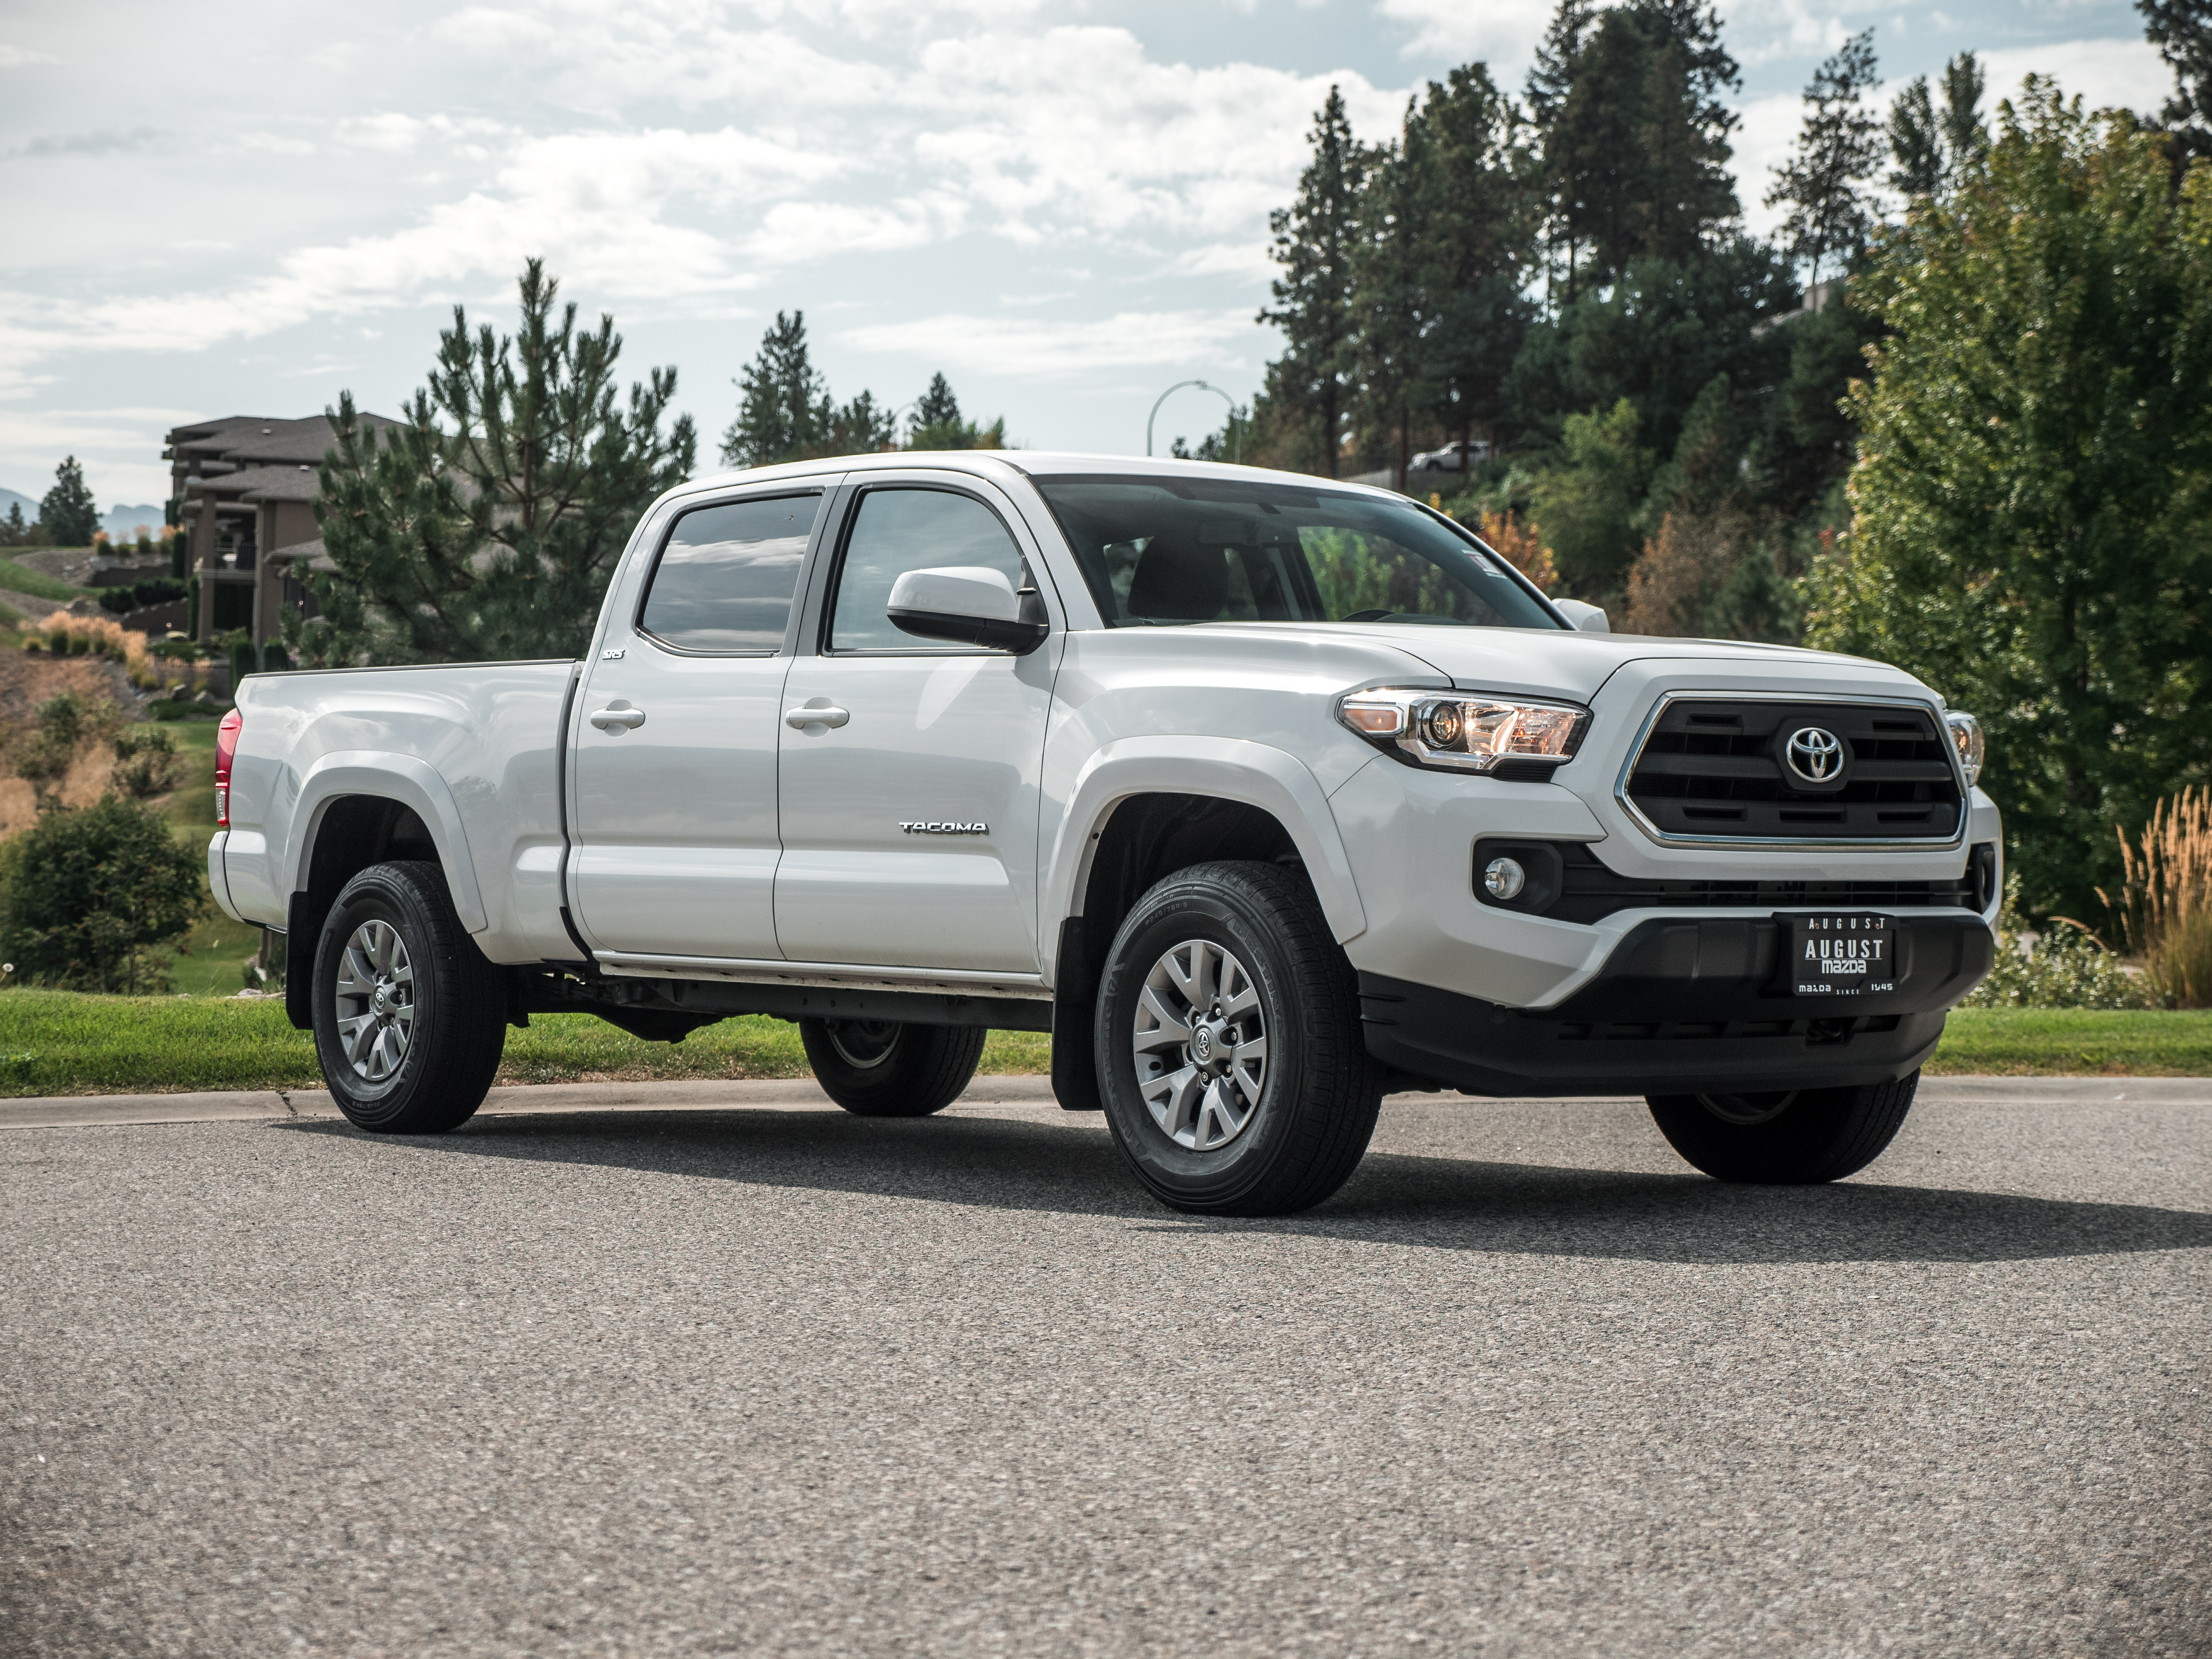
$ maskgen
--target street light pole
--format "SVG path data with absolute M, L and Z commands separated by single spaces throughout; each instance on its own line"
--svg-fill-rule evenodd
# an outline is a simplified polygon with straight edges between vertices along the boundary
M 1148 416 L 1146 432 L 1146 456 L 1152 456 L 1154 421 L 1159 409 L 1174 392 L 1187 387 L 1195 387 L 1223 397 L 1230 412 L 1229 426 L 1232 441 L 1232 459 L 1241 465 L 1241 434 L 1236 425 L 1236 406 L 1233 400 L 1226 392 L 1201 380 L 1190 380 L 1176 383 L 1165 390 L 1155 402 Z

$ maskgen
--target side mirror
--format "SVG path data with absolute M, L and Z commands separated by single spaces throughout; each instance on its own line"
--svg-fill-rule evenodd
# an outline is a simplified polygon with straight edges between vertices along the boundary
M 987 567 L 947 567 L 907 571 L 896 580 L 887 605 L 886 617 L 902 631 L 920 636 L 1027 654 L 1042 645 L 1050 631 L 1042 602 L 1033 592 L 1019 596 L 1004 573 Z
M 1601 607 L 1568 599 L 1554 599 L 1551 603 L 1577 630 L 1601 633 L 1610 633 L 1607 615 Z

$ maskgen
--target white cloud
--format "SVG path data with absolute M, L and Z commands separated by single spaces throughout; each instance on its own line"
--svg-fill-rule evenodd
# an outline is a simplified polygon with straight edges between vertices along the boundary
M 35 411 L 0 410 L 0 484 L 39 499 L 52 483 L 55 466 L 66 455 L 74 455 L 82 463 L 96 498 L 104 507 L 117 502 L 160 501 L 167 496 L 170 483 L 167 464 L 158 460 L 159 439 L 174 426 L 204 416 L 205 410 L 157 407 L 119 407 L 100 409 L 57 409 Z
M 2038 73 L 2053 76 L 2067 96 L 2081 95 L 2088 107 L 2124 107 L 2146 112 L 2156 110 L 2172 91 L 2172 75 L 2147 38 L 2077 40 L 2040 46 L 2010 48 L 1980 54 L 1987 75 L 1988 102 L 1992 111 L 1997 100 L 2015 94 L 2027 74 Z
M 1494 71 L 1517 72 L 1530 58 L 1555 8 L 1550 0 L 1481 0 L 1471 4 L 1466 0 L 1380 0 L 1379 11 L 1395 21 L 1413 25 L 1414 33 L 1403 50 L 1407 57 L 1439 56 L 1457 60 L 1480 58 L 1491 64 Z
M 968 314 L 949 314 L 846 330 L 840 337 L 844 343 L 864 349 L 907 354 L 954 368 L 1013 378 L 1041 377 L 1103 369 L 1170 365 L 1248 367 L 1248 352 L 1237 347 L 1252 336 L 1251 319 L 1248 312 L 1188 311 L 1126 313 L 1102 320 L 1063 322 Z
M 0 70 L 42 64 L 52 64 L 58 61 L 49 54 L 0 43 Z

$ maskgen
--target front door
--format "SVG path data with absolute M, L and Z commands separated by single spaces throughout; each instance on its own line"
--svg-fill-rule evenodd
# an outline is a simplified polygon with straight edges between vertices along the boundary
M 640 602 L 625 600 L 626 617 L 609 629 L 580 688 L 574 732 L 575 816 L 570 880 L 580 930 L 597 950 L 650 955 L 769 960 L 780 956 L 774 917 L 774 879 L 778 856 L 777 745 L 785 678 L 792 662 L 786 647 L 799 577 L 823 492 L 781 493 L 693 507 L 675 520 Z
M 1002 571 L 1018 590 L 1041 565 L 1011 508 L 977 480 L 956 487 L 910 481 L 873 484 L 858 492 L 850 508 L 817 638 L 795 660 L 785 689 L 780 771 L 783 852 L 776 884 L 775 926 L 786 956 L 794 961 L 1036 973 L 1036 854 L 1040 769 L 1054 669 L 1064 635 L 1059 629 L 1027 657 L 944 645 L 902 633 L 884 616 L 892 582 L 908 569 L 977 565 Z

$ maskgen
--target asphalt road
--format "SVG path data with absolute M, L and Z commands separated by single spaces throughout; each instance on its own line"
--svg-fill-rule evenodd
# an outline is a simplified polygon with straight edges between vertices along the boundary
M 1887 1158 L 1849 1184 L 1808 1191 L 1723 1189 L 1678 1164 L 1639 1108 L 1620 1103 L 1396 1105 L 1356 1181 L 1323 1210 L 1285 1222 L 1198 1223 L 1151 1207 L 1121 1175 L 1099 1123 L 1045 1108 L 973 1107 L 912 1124 L 799 1109 L 483 1120 L 443 1140 L 380 1140 L 309 1121 L 9 1130 L 0 1135 L 0 1648 L 11 1655 L 1285 1654 L 2203 1654 L 2212 1644 L 2212 1413 L 2207 1413 L 2212 1106 L 1923 1103 Z

